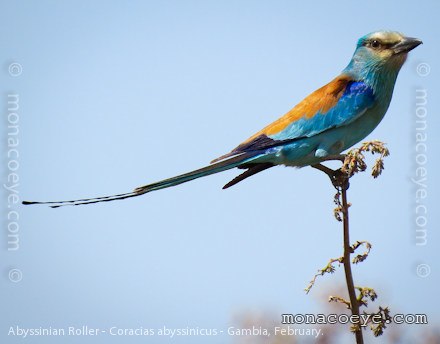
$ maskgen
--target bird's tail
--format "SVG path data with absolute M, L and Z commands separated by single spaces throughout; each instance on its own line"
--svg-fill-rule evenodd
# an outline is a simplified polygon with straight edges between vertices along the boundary
M 63 201 L 24 201 L 21 203 L 25 205 L 40 204 L 46 204 L 53 208 L 70 205 L 74 206 L 119 200 L 140 196 L 149 192 L 158 190 L 174 186 L 202 177 L 228 170 L 254 161 L 261 156 L 261 152 L 254 152 L 250 153 L 245 153 L 193 171 L 157 182 L 136 188 L 131 192 L 107 196 Z

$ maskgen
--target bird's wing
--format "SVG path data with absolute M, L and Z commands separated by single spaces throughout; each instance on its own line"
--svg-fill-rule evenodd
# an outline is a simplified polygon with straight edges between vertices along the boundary
M 229 153 L 212 161 L 215 162 L 231 156 L 237 155 L 256 150 L 263 150 L 302 138 L 316 135 L 330 129 L 340 127 L 348 124 L 355 120 L 364 114 L 367 109 L 373 105 L 374 101 L 374 94 L 372 88 L 360 81 L 353 80 L 350 76 L 342 74 L 331 81 L 331 82 L 312 93 L 301 102 L 283 116 L 257 133 L 241 144 Z

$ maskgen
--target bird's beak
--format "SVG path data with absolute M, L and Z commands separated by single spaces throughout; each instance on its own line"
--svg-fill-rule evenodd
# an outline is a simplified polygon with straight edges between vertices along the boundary
M 396 44 L 392 47 L 394 54 L 407 53 L 423 43 L 420 39 L 409 37 L 405 37 L 402 41 Z

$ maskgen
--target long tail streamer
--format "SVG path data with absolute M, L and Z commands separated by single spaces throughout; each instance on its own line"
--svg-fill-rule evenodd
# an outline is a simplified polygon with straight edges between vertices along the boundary
M 74 200 L 52 201 L 23 201 L 22 204 L 27 205 L 43 204 L 55 208 L 66 206 L 73 206 L 91 204 L 125 199 L 139 196 L 149 192 L 174 186 L 199 178 L 227 170 L 253 161 L 260 156 L 261 152 L 255 152 L 242 154 L 190 172 L 170 178 L 154 183 L 139 187 L 135 189 L 131 192 L 99 197 L 78 199 Z

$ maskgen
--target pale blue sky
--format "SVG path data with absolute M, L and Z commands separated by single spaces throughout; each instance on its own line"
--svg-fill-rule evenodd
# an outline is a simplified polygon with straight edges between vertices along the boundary
M 375 1 L 361 4 L 352 1 L 328 2 L 261 1 L 92 1 L 1 1 L 0 17 L 2 119 L 3 181 L 7 179 L 7 94 L 19 94 L 19 155 L 20 199 L 53 200 L 103 195 L 130 191 L 134 187 L 206 165 L 291 108 L 305 96 L 332 79 L 348 64 L 359 36 L 378 29 L 393 29 L 424 40 L 424 44 L 413 51 L 399 76 L 390 108 L 382 123 L 369 138 L 386 141 L 391 152 L 384 175 L 375 181 L 366 174 L 354 177 L 350 188 L 352 240 L 369 240 L 374 248 L 366 262 L 354 268 L 355 284 L 375 287 L 380 299 L 373 306 L 389 305 L 394 313 L 428 313 L 431 328 L 440 324 L 440 313 L 435 298 L 439 280 L 439 188 L 438 175 L 439 119 L 439 3 L 434 1 L 403 1 L 394 4 Z M 309 296 L 302 291 L 316 270 L 341 253 L 341 228 L 332 216 L 334 191 L 325 176 L 310 168 L 298 170 L 280 167 L 264 172 L 224 192 L 221 187 L 238 173 L 230 171 L 134 199 L 103 204 L 59 209 L 13 206 L 19 213 L 20 250 L 7 251 L 7 230 L 2 230 L 2 309 L 0 335 L 1 343 L 21 343 L 20 339 L 6 336 L 9 326 L 38 327 L 60 327 L 86 325 L 98 327 L 214 327 L 223 329 L 236 324 L 237 314 L 257 312 L 277 321 L 280 313 L 306 313 L 327 311 L 327 296 L 344 281 L 342 271 L 320 279 Z M 415 168 L 416 89 L 427 89 L 428 198 L 421 203 L 427 205 L 427 246 L 415 246 Z M 167 343 L 172 340 L 102 336 L 98 337 L 64 337 L 62 343 Z M 178 337 L 174 343 L 233 343 L 234 337 Z M 415 274 L 418 264 L 429 264 L 432 273 L 424 279 Z M 401 326 L 398 330 L 412 335 L 428 330 L 419 326 Z M 19 283 L 10 282 L 8 272 L 16 267 L 24 276 Z M 9 76 L 8 65 L 18 62 L 23 70 L 20 76 Z M 432 71 L 424 77 L 416 73 L 419 63 L 428 63 Z M 27 343 L 60 343 L 59 338 L 33 338 Z M 2 203 L 3 225 L 8 226 L 5 189 Z

